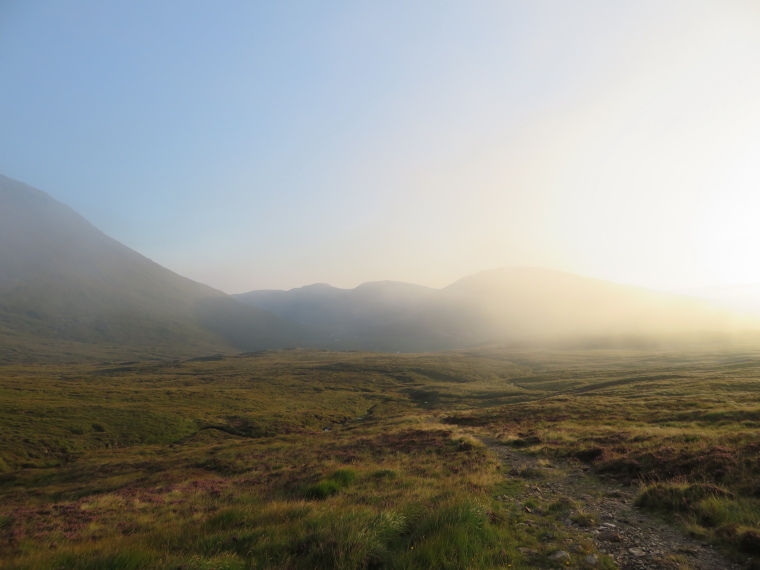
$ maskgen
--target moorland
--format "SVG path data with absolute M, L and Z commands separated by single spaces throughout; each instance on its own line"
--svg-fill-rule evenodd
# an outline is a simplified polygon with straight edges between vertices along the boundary
M 756 568 L 760 549 L 760 490 L 757 434 L 760 423 L 758 321 L 700 300 L 538 268 L 502 268 L 467 276 L 442 289 L 384 281 L 345 290 L 318 284 L 287 291 L 259 291 L 233 296 L 175 274 L 99 231 L 80 215 L 41 191 L 0 175 L 0 567 L 12 569 L 164 570 L 304 569 L 625 568 L 630 570 Z
M 0 564 L 4 568 L 171 569 L 320 568 L 705 568 L 706 547 L 728 567 L 751 567 L 760 551 L 760 499 L 758 429 L 760 425 L 760 350 L 733 346 L 669 350 L 535 350 L 493 347 L 423 354 L 388 354 L 298 349 L 177 360 L 66 364 L 3 364 L 0 373 Z M 654 527 L 684 537 L 680 545 L 632 550 L 626 542 L 601 540 L 615 525 L 594 508 L 603 497 L 631 497 L 632 507 Z M 583 495 L 550 483 L 564 472 L 583 482 Z

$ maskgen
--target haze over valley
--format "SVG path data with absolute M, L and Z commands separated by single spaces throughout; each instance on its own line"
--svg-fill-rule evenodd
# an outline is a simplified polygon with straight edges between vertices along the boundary
M 760 4 L 751 0 L 491 0 L 398 2 L 164 0 L 157 2 L 2 0 L 0 6 L 0 568 L 12 570 L 757 570 L 760 566 L 760 237 Z
M 3 335 L 3 358 L 9 361 L 32 358 L 75 358 L 87 355 L 162 358 L 209 353 L 299 347 L 405 352 L 423 352 L 492 344 L 523 346 L 623 347 L 712 341 L 745 343 L 759 327 L 757 320 L 695 298 L 626 286 L 552 270 L 520 267 L 481 271 L 440 289 L 389 281 L 366 283 L 353 289 L 339 289 L 323 283 L 285 291 L 257 291 L 231 296 L 173 273 L 100 232 L 78 214 L 41 191 L 0 176 L 0 331 Z

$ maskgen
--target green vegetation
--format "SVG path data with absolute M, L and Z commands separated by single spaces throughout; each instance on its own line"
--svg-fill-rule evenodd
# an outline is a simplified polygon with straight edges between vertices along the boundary
M 600 477 L 623 484 L 642 485 L 637 504 L 653 513 L 677 514 L 685 529 L 745 558 L 760 553 L 760 512 L 757 435 L 760 419 L 760 354 L 609 351 L 545 352 L 486 349 L 435 354 L 393 355 L 296 350 L 166 362 L 125 362 L 102 365 L 5 365 L 0 373 L 0 566 L 13 569 L 146 568 L 170 569 L 331 568 L 528 568 L 587 567 L 586 555 L 596 554 L 595 568 L 615 568 L 611 560 L 596 550 L 587 533 L 599 521 L 574 498 L 559 496 L 521 503 L 513 499 L 530 486 L 542 483 L 559 457 L 587 466 Z M 476 436 L 487 436 L 540 459 L 540 466 L 507 473 Z M 550 553 L 566 549 L 569 560 L 551 560 Z
M 447 421 L 499 439 L 502 443 L 540 457 L 571 459 L 586 464 L 599 476 L 626 485 L 642 485 L 637 501 L 639 508 L 671 518 L 675 515 L 689 531 L 735 553 L 760 554 L 760 548 L 755 547 L 754 536 L 760 537 L 760 448 L 757 443 L 760 424 L 760 357 L 756 351 L 707 351 L 690 353 L 609 351 L 589 351 L 573 353 L 515 354 L 514 362 L 541 369 L 540 373 L 513 380 L 514 385 L 536 392 L 533 399 L 500 407 L 452 414 Z M 523 477 L 538 477 L 538 473 L 521 473 Z

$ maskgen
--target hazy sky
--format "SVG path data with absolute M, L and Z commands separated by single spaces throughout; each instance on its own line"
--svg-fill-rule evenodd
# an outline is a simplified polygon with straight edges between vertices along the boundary
M 347 288 L 368 280 L 393 279 L 439 287 L 477 270 L 514 265 L 535 265 L 659 289 L 760 281 L 760 5 L 755 0 L 391 1 L 0 0 L 0 172 L 39 188 L 76 209 L 106 233 L 174 271 L 232 293 L 264 288 L 291 288 L 319 281 Z

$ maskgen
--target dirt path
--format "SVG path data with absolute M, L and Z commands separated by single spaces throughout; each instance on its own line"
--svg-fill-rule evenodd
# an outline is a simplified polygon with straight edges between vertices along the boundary
M 549 463 L 523 454 L 487 438 L 480 438 L 503 463 L 509 476 L 523 478 L 526 482 L 523 493 L 516 498 L 503 499 L 523 503 L 529 501 L 544 505 L 565 497 L 570 499 L 596 521 L 585 529 L 568 519 L 563 521 L 566 526 L 581 529 L 595 544 L 598 550 L 614 559 L 622 570 L 659 570 L 663 569 L 722 570 L 738 569 L 742 566 L 731 561 L 708 545 L 693 538 L 678 529 L 650 516 L 633 505 L 636 487 L 624 487 L 603 482 L 590 474 L 585 466 L 560 460 Z M 540 515 L 540 509 L 527 508 L 532 511 Z

